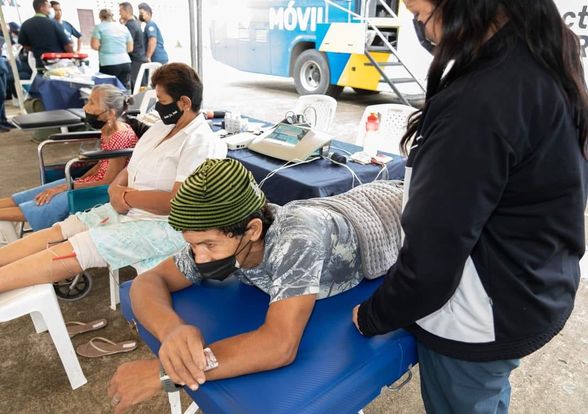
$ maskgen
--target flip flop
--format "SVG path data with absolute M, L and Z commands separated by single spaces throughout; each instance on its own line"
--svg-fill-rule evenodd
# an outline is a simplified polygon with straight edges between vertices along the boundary
M 66 322 L 67 330 L 70 338 L 83 333 L 97 330 L 103 328 L 107 325 L 107 319 L 100 319 L 85 323 L 84 322 L 74 321 Z
M 87 343 L 79 345 L 76 349 L 78 355 L 90 358 L 94 358 L 121 353 L 131 352 L 137 348 L 137 342 L 133 340 L 124 341 L 117 343 L 102 337 L 94 337 Z

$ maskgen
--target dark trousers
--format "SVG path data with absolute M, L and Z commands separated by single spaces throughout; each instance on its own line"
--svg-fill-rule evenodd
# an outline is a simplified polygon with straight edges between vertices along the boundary
M 448 357 L 435 352 L 418 343 L 419 368 L 421 381 L 421 392 L 427 414 L 442 414 L 446 413 L 459 414 L 507 414 L 509 408 L 511 389 L 509 378 L 511 371 L 519 366 L 520 360 L 516 359 L 485 362 L 469 362 Z
M 125 64 L 102 66 L 99 67 L 99 71 L 102 73 L 111 75 L 117 77 L 124 86 L 128 89 L 130 88 L 131 63 L 125 63 Z
M 131 61 L 131 71 L 130 78 L 131 90 L 134 89 L 134 86 L 136 82 L 140 67 L 145 62 L 139 61 Z

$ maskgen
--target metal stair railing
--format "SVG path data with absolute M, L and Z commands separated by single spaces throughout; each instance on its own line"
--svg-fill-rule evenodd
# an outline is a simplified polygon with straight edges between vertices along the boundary
M 375 32 L 382 41 L 385 46 L 381 51 L 391 53 L 396 59 L 398 63 L 394 62 L 377 62 L 370 53 L 366 43 L 364 53 L 370 62 L 379 73 L 383 80 L 387 83 L 402 102 L 406 105 L 411 105 L 408 101 L 395 85 L 397 83 L 416 83 L 425 95 L 426 89 L 423 84 L 419 81 L 412 71 L 408 68 L 401 58 L 399 53 L 394 46 L 390 43 L 388 39 L 370 19 L 366 14 L 372 0 L 367 0 L 364 5 L 361 15 L 351 11 L 330 0 L 324 0 L 327 4 L 343 11 L 366 25 L 366 32 L 368 27 Z M 402 66 L 409 76 L 408 78 L 392 79 L 386 74 L 382 66 Z M 398 19 L 396 13 L 382 0 L 377 0 L 391 17 Z

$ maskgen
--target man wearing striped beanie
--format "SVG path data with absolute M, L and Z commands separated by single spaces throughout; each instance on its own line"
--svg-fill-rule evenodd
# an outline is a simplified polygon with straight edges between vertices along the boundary
M 111 381 L 110 393 L 119 401 L 117 410 L 145 399 L 162 389 L 157 376 L 160 365 L 174 382 L 195 389 L 206 380 L 218 379 L 278 368 L 289 364 L 295 359 L 298 346 L 316 300 L 337 294 L 354 287 L 377 268 L 377 250 L 398 249 L 400 238 L 399 222 L 402 192 L 398 184 L 390 181 L 358 187 L 343 195 L 321 199 L 293 201 L 283 206 L 269 204 L 251 174 L 238 161 L 229 158 L 205 160 L 184 182 L 171 202 L 170 225 L 182 233 L 188 244 L 184 250 L 134 280 L 131 290 L 131 299 L 135 316 L 160 341 L 159 360 L 139 361 L 122 365 Z M 246 283 L 255 285 L 270 296 L 270 305 L 263 326 L 253 331 L 210 344 L 210 349 L 203 350 L 205 341 L 197 327 L 186 324 L 172 309 L 170 293 L 205 280 L 221 281 L 232 275 Z M 364 233 L 384 235 L 394 243 L 379 240 L 374 248 L 369 248 L 370 240 Z M 219 366 L 203 374 L 207 356 L 214 352 Z M 375 198 L 386 208 L 382 211 L 370 200 Z M 379 275 L 383 274 L 389 263 L 382 263 Z M 385 225 L 384 221 L 393 222 L 393 226 Z M 374 222 L 373 215 L 382 217 Z

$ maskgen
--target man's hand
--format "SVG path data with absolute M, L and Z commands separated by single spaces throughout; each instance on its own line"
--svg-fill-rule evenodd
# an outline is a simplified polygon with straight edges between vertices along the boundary
M 199 386 L 205 382 L 206 378 L 204 372 L 206 361 L 203 351 L 203 339 L 200 332 L 196 327 L 184 324 L 177 327 L 167 334 L 163 340 L 159 352 L 159 358 L 166 372 L 175 384 L 188 385 L 193 391 L 197 390 Z
M 129 187 L 117 185 L 114 185 L 109 188 L 108 194 L 109 192 L 110 203 L 116 212 L 120 214 L 127 214 L 130 208 L 124 199 L 124 193 L 128 191 L 135 191 Z
M 51 199 L 56 195 L 67 190 L 66 184 L 50 188 L 38 194 L 34 199 L 37 205 L 40 206 L 44 205 L 50 202 Z
M 114 409 L 114 414 L 123 414 L 134 405 L 146 400 L 150 398 L 162 390 L 161 383 L 159 379 L 159 361 L 155 359 L 151 360 L 142 360 L 125 363 L 119 366 L 111 380 L 108 389 L 108 396 Z
M 352 315 L 352 321 L 359 333 L 363 335 L 363 333 L 362 333 L 358 323 L 358 313 L 360 306 L 361 305 L 357 305 L 353 308 Z

